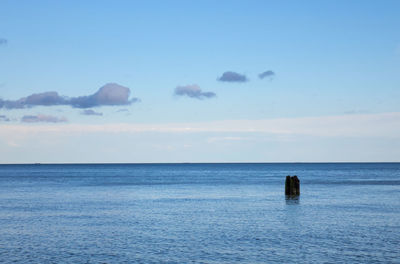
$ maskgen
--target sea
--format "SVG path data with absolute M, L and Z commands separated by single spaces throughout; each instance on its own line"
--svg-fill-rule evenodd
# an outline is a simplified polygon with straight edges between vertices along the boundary
M 0 165 L 0 263 L 400 263 L 400 163 L 228 163 L 224 164 L 64 164 Z M 286 197 L 284 191 L 286 175 L 297 175 L 300 180 L 301 195 L 297 197 Z

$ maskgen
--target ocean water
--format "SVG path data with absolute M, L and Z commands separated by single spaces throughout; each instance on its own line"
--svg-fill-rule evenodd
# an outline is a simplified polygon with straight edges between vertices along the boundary
M 400 263 L 400 163 L 354 163 L 330 164 L 109 164 L 85 165 L 0 165 L 0 263 Z M 285 175 L 297 175 L 301 183 L 301 196 L 297 199 L 286 199 L 284 192 Z

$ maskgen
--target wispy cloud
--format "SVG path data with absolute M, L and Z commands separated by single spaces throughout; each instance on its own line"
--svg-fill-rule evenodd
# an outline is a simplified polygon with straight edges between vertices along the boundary
M 21 122 L 28 123 L 34 123 L 43 122 L 54 123 L 67 122 L 67 119 L 64 117 L 58 117 L 47 115 L 43 115 L 40 114 L 36 115 L 26 115 L 21 118 Z
M 221 77 L 220 76 L 217 80 L 224 82 L 247 82 L 248 80 L 248 79 L 245 75 L 237 73 L 238 72 L 228 71 L 226 72 L 224 72 Z
M 210 143 L 218 142 L 235 141 L 242 141 L 249 140 L 249 138 L 245 137 L 229 136 L 225 136 L 221 137 L 211 137 L 207 139 L 207 142 Z
M 53 91 L 34 94 L 15 100 L 4 100 L 0 99 L 0 108 L 17 109 L 27 108 L 37 106 L 44 106 L 67 105 L 77 108 L 86 108 L 104 106 L 129 105 L 140 100 L 136 98 L 129 99 L 130 89 L 115 83 L 108 83 L 100 88 L 96 93 L 87 96 L 73 97 L 60 96 L 57 92 Z
M 261 133 L 286 136 L 292 136 L 303 135 L 317 137 L 353 137 L 400 138 L 400 112 L 394 113 L 331 116 L 325 117 L 288 118 L 257 120 L 232 120 L 208 122 L 190 123 L 148 124 L 104 124 L 100 125 L 78 124 L 61 124 L 57 126 L 49 126 L 45 125 L 37 126 L 10 125 L 6 124 L 1 125 L 0 134 L 7 132 L 11 134 L 20 132 L 29 133 L 43 133 L 47 132 L 68 133 L 72 132 L 83 133 L 126 133 L 149 132 L 172 133 L 201 133 L 205 132 L 220 133 Z
M 275 75 L 275 74 L 272 70 L 268 70 L 266 71 L 261 73 L 257 76 L 261 79 L 267 78 L 272 79 Z
M 5 122 L 9 122 L 10 120 L 7 116 L 3 115 L 0 115 L 0 122 L 3 122 L 1 121 Z
M 212 92 L 203 92 L 199 86 L 194 84 L 193 85 L 179 86 L 175 88 L 175 90 L 174 94 L 178 96 L 187 96 L 193 98 L 200 99 L 212 98 L 216 96 L 216 94 Z
M 82 111 L 81 114 L 83 115 L 87 115 L 102 116 L 103 114 L 104 113 L 93 111 L 95 110 L 90 109 L 86 109 Z
M 368 114 L 369 111 L 367 110 L 347 110 L 349 111 L 345 111 L 344 114 L 350 115 L 359 114 Z
M 4 38 L 0 38 L 0 47 L 2 45 L 6 45 L 8 42 L 8 40 Z

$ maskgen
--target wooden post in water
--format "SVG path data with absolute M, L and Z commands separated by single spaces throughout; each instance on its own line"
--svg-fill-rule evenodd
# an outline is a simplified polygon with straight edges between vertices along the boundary
M 297 176 L 288 176 L 290 175 L 286 176 L 285 187 L 285 195 L 293 196 L 297 196 L 300 195 L 300 182 Z
M 285 195 L 290 195 L 291 191 L 290 184 L 291 186 L 290 182 L 291 184 L 291 178 L 288 174 L 288 176 L 286 176 L 285 185 Z

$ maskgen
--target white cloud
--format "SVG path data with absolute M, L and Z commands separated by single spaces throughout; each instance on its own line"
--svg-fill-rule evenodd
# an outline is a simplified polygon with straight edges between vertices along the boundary
M 400 137 L 400 112 L 393 113 L 371 114 L 360 114 L 322 117 L 286 118 L 258 120 L 233 120 L 206 122 L 190 123 L 148 124 L 106 124 L 102 125 L 84 124 L 76 124 L 38 125 L 34 126 L 21 124 L 1 124 L 0 135 L 4 136 L 15 133 L 127 133 L 148 132 L 171 133 L 200 133 L 204 132 L 223 133 L 227 132 L 250 133 L 264 133 L 278 135 L 302 135 L 326 137 L 384 137 L 395 138 Z
M 323 117 L 275 119 L 263 120 L 237 120 L 194 123 L 154 124 L 107 124 L 103 125 L 56 123 L 0 123 L 0 163 L 29 163 L 40 162 L 44 163 L 81 162 L 310 162 L 361 161 L 399 161 L 400 153 L 400 113 L 384 113 L 386 114 L 350 115 Z
M 247 137 L 228 136 L 225 136 L 221 137 L 212 137 L 208 138 L 207 142 L 210 143 L 218 142 L 235 141 L 240 141 L 249 140 L 249 138 Z

